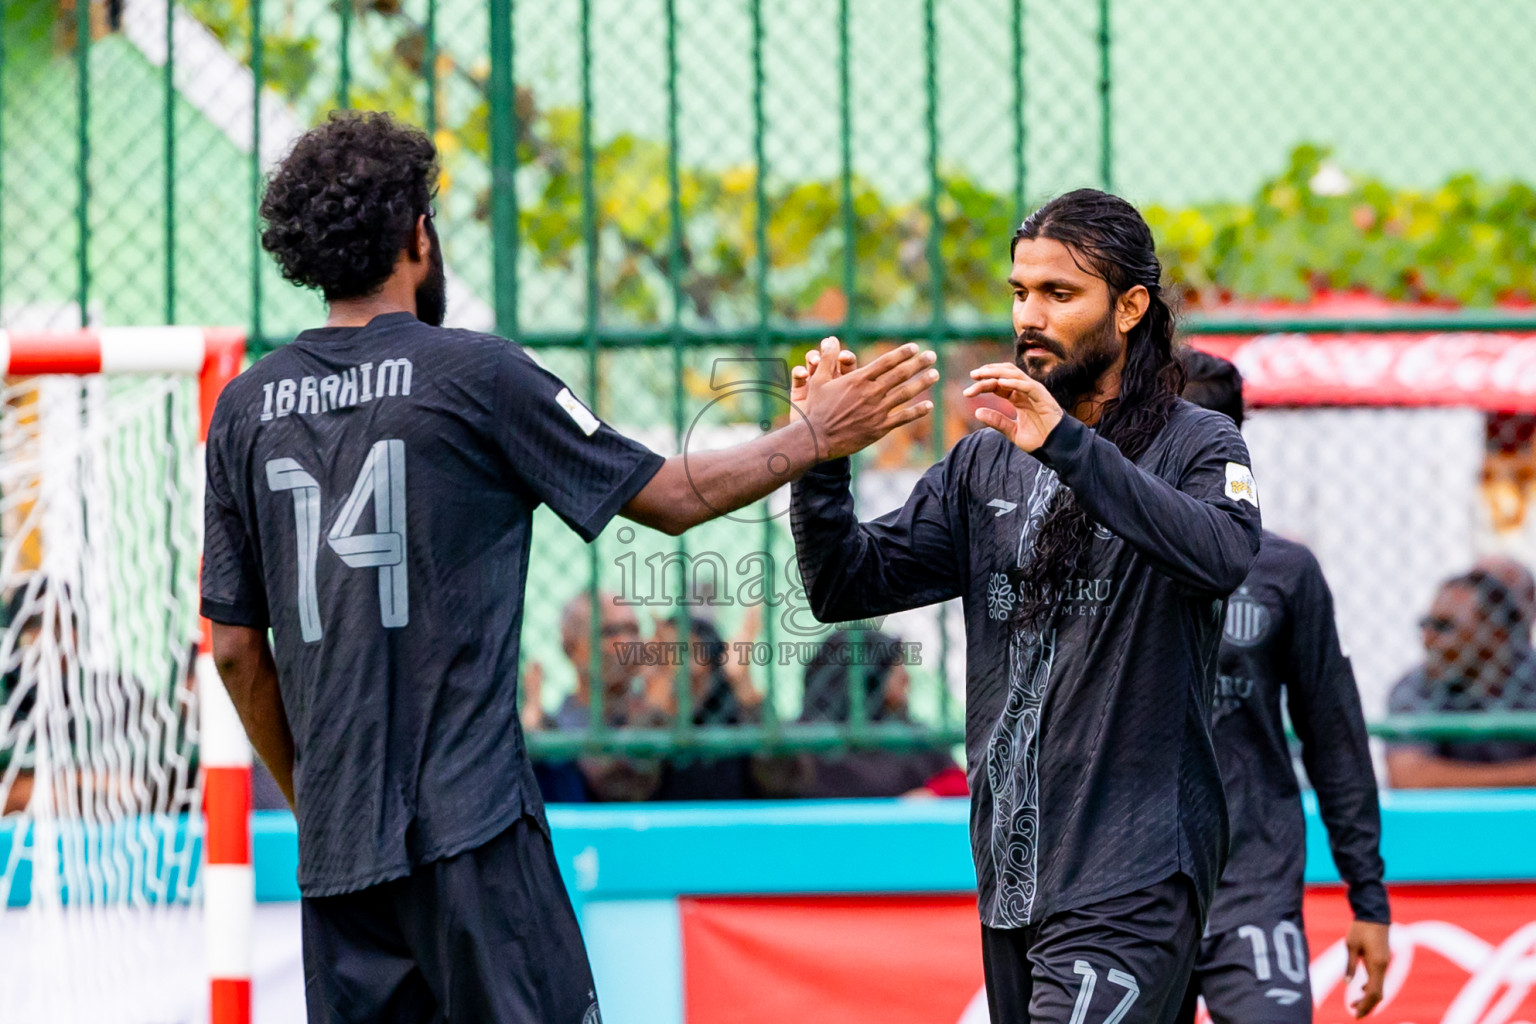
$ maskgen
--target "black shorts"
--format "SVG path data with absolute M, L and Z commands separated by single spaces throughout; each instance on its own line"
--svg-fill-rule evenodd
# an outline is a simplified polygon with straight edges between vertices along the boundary
M 1192 881 L 1177 874 L 1148 888 L 1085 907 L 1053 915 L 1040 923 L 1017 929 L 983 929 L 983 960 L 990 1015 L 993 1024 L 1171 1024 L 1178 1014 L 1195 960 L 1202 922 Z
M 1192 1024 L 1195 1018 L 1197 996 L 1203 996 L 1213 1024 L 1312 1024 L 1313 1002 L 1309 976 L 1310 958 L 1300 910 L 1208 935 L 1203 939 L 1181 1017 L 1181 1024 Z
M 350 893 L 302 900 L 302 922 L 306 999 L 310 1024 L 345 1024 L 388 1021 L 517 1024 L 594 1024 L 600 1020 L 586 950 L 547 835 L 535 820 L 526 816 L 482 846 L 418 868 L 406 877 Z

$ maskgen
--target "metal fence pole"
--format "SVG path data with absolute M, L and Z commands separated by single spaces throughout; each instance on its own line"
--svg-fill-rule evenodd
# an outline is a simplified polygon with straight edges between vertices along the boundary
M 436 25 L 438 0 L 428 0 L 426 20 L 424 27 L 423 57 L 427 91 L 425 125 L 429 136 L 436 140 L 438 121 L 438 79 L 437 66 L 438 54 L 436 32 Z M 495 35 L 493 30 L 492 49 L 496 46 Z
M 166 30 L 165 36 L 166 52 L 163 73 L 165 97 L 163 119 L 164 145 L 165 269 L 164 319 L 166 324 L 174 324 L 176 320 L 176 237 L 175 204 L 176 158 L 175 133 L 174 32 L 176 5 L 175 0 L 166 0 L 165 7 Z
M 839 79 L 841 226 L 843 237 L 842 281 L 846 306 L 843 340 L 849 347 L 856 346 L 859 337 L 857 289 L 857 221 L 853 195 L 852 114 L 849 20 L 849 0 L 839 0 L 838 25 L 838 69 Z
M 259 215 L 262 187 L 262 166 L 261 159 L 262 137 L 261 112 L 264 71 L 264 52 L 262 26 L 262 0 L 250 0 L 251 61 L 252 81 L 252 126 L 250 163 L 252 204 L 251 263 L 251 326 L 250 337 L 259 350 L 268 344 L 262 333 L 262 293 L 261 268 L 262 252 L 260 242 Z
M 343 109 L 350 109 L 351 65 L 350 42 L 354 0 L 339 0 L 340 34 L 339 48 L 340 56 L 340 64 L 336 100 L 337 106 Z
M 585 248 L 585 284 L 584 339 L 587 361 L 589 403 L 595 415 L 601 416 L 599 328 L 600 324 L 600 301 L 598 257 L 598 234 L 594 171 L 594 148 L 592 136 L 593 99 L 592 72 L 591 0 L 580 0 L 580 89 L 581 99 L 580 144 L 582 160 L 582 223 Z M 589 663 L 590 681 L 590 736 L 595 743 L 605 730 L 603 681 L 601 668 L 602 612 L 599 587 L 600 549 L 595 539 L 589 547 L 590 642 Z
M 1099 77 L 1101 134 L 1100 145 L 1100 173 L 1103 189 L 1111 192 L 1113 188 L 1113 167 L 1112 76 L 1111 0 L 1099 0 L 1099 32 L 1098 37 L 1100 73 Z
M 5 19 L 0 16 L 0 155 L 6 152 L 4 141 L 4 122 L 5 94 L 4 85 L 6 69 L 6 42 Z M 5 274 L 3 257 L 5 249 L 6 235 L 5 230 L 0 230 L 0 304 L 3 304 Z M 4 160 L 0 158 L 0 227 L 4 226 Z
M 769 333 L 771 308 L 768 286 L 769 259 L 768 242 L 768 224 L 765 98 L 764 31 L 762 0 L 751 0 L 752 37 L 754 154 L 755 166 L 754 190 L 756 255 L 755 278 L 757 329 L 753 342 L 755 355 L 761 359 L 767 357 L 772 339 Z M 771 728 L 778 725 L 777 691 L 778 675 L 774 658 L 770 657 L 765 667 L 764 723 Z M 774 530 L 772 517 L 765 515 L 763 523 L 763 551 L 768 577 L 766 594 L 776 594 L 778 570 L 774 550 Z M 775 632 L 773 615 L 764 614 L 763 619 L 764 641 L 773 649 Z M 772 417 L 771 398 L 765 388 L 760 397 L 760 417 L 765 422 Z M 769 500 L 765 498 L 763 504 L 766 512 Z
M 683 226 L 680 190 L 677 25 L 675 0 L 666 0 L 667 120 L 667 175 L 669 226 L 667 273 L 672 304 L 671 325 L 673 329 L 671 346 L 672 366 L 673 425 L 681 449 L 685 426 L 683 383 L 684 353 L 680 331 L 684 298 L 681 283 L 683 248 Z M 680 740 L 687 741 L 691 736 L 693 711 L 691 686 L 692 616 L 688 602 L 688 547 L 684 534 L 675 541 L 679 557 L 680 599 L 675 619 L 677 640 L 684 646 L 674 683 L 676 706 L 674 729 Z
M 91 40 L 90 5 L 86 0 L 76 0 L 76 19 L 77 127 L 77 298 L 81 328 L 89 325 L 90 269 L 89 179 L 90 143 L 89 115 L 90 111 L 90 44 Z
M 849 737 L 855 747 L 862 745 L 867 736 L 870 713 L 867 698 L 866 681 L 870 674 L 878 674 L 878 666 L 873 658 L 868 657 L 865 631 L 861 627 L 847 630 L 846 636 L 848 657 L 844 669 L 844 679 L 849 701 Z
M 936 0 L 925 0 L 925 32 L 928 154 L 928 208 L 930 224 L 927 251 L 930 278 L 931 338 L 942 366 L 944 349 L 939 340 L 945 334 L 946 276 L 942 246 L 943 238 L 940 199 L 944 186 L 939 169 L 940 140 L 938 118 L 938 44 L 936 20 Z M 949 646 L 947 606 L 940 604 L 937 619 L 940 651 L 936 675 L 939 688 L 940 717 L 945 726 L 949 725 L 951 699 L 947 669 Z M 934 461 L 941 461 L 946 455 L 943 384 L 941 380 L 932 391 L 931 445 Z
M 492 268 L 496 329 L 503 336 L 516 337 L 518 330 L 518 263 L 520 236 L 520 222 L 516 190 L 517 146 L 520 129 L 517 119 L 514 72 L 515 50 L 513 0 L 489 0 L 489 21 L 491 60 L 489 88 L 491 167 Z M 434 84 L 430 94 L 435 109 L 435 60 L 429 82 Z
M 1012 0 L 1012 52 L 1011 73 L 1013 90 L 1014 140 L 1014 177 L 1015 227 L 1027 216 L 1026 176 L 1027 168 L 1026 146 L 1027 142 L 1025 103 L 1026 96 L 1025 65 L 1026 56 L 1024 18 L 1024 0 Z
M 840 120 L 840 145 L 841 227 L 844 245 L 842 271 L 845 308 L 842 342 L 846 347 L 855 348 L 861 339 L 857 276 L 858 254 L 858 224 L 853 191 L 853 128 L 850 21 L 850 0 L 839 0 L 839 46 L 838 53 Z M 859 492 L 860 466 L 864 453 L 855 453 L 849 460 L 851 490 L 856 499 Z

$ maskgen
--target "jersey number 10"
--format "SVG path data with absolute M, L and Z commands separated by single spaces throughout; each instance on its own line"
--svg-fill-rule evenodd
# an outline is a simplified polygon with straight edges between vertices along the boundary
M 403 440 L 392 439 L 375 442 L 349 495 L 326 538 L 329 545 L 347 567 L 362 569 L 377 568 L 381 623 L 384 628 L 400 628 L 409 623 L 409 602 L 406 561 L 406 495 L 405 446 Z M 315 478 L 293 458 L 270 459 L 265 466 L 268 487 L 274 492 L 291 491 L 297 536 L 298 607 L 302 639 L 306 642 L 319 641 L 323 635 L 318 602 L 317 561 L 322 514 L 321 488 Z M 371 497 L 374 515 L 374 533 L 356 534 L 358 522 Z

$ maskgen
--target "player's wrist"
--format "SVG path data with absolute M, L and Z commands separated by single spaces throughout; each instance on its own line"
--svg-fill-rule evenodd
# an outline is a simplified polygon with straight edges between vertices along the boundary
M 1038 447 L 1031 453 L 1051 468 L 1058 468 L 1073 457 L 1081 447 L 1086 439 L 1088 428 L 1080 421 L 1063 413 L 1051 427 Z
M 819 489 L 833 489 L 850 486 L 851 478 L 851 459 L 847 457 L 838 457 L 815 463 L 793 480 L 793 485 L 797 489 L 805 485 L 812 485 Z

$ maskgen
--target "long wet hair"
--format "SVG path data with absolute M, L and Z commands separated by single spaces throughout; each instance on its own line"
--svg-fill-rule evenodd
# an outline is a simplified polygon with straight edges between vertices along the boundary
M 1174 354 L 1175 313 L 1161 286 L 1162 269 L 1149 226 L 1137 210 L 1123 199 L 1095 189 L 1079 189 L 1054 198 L 1029 216 L 1010 240 L 1010 260 L 1020 240 L 1052 239 L 1066 246 L 1081 268 L 1103 279 L 1108 284 L 1111 315 L 1121 295 L 1137 285 L 1145 287 L 1151 299 L 1147 311 L 1127 335 L 1127 350 L 1118 397 L 1104 404 L 1095 430 L 1133 461 L 1141 457 L 1166 425 L 1177 402 L 1186 377 Z M 1019 571 L 1019 624 L 1035 632 L 1045 624 L 1064 584 L 1076 576 L 1089 549 L 1095 525 L 1067 488 L 1060 488 Z

